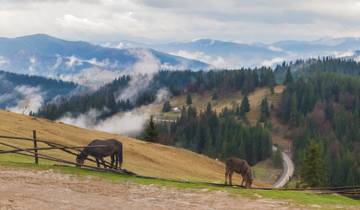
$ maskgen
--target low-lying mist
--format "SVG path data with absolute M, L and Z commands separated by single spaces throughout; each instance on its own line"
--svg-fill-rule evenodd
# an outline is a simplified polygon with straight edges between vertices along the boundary
M 24 85 L 15 85 L 11 82 L 6 79 L 5 76 L 0 76 L 0 107 L 5 108 L 5 109 L 16 113 L 29 114 L 30 112 L 34 113 L 38 111 L 40 107 L 44 104 L 44 100 L 45 92 L 38 86 L 36 87 Z
M 157 92 L 156 99 L 153 104 L 141 106 L 130 111 L 117 113 L 105 119 L 98 119 L 104 114 L 108 113 L 107 107 L 103 107 L 102 110 L 92 109 L 75 117 L 69 113 L 66 114 L 57 120 L 66 123 L 85 128 L 93 129 L 112 133 L 129 135 L 130 136 L 135 136 L 141 133 L 145 125 L 152 114 L 152 110 L 155 104 L 160 103 L 166 100 L 170 97 L 170 92 L 166 89 L 159 89 Z M 161 62 L 155 58 L 152 53 L 146 50 L 137 50 L 133 52 L 141 59 L 130 69 L 126 69 L 123 74 L 131 76 L 128 86 L 124 89 L 117 91 L 114 96 L 117 102 L 129 100 L 133 104 L 141 93 L 148 89 L 155 74 L 161 69 Z
M 86 113 L 74 118 L 69 115 L 66 115 L 58 120 L 64 123 L 74 125 L 79 127 L 98 130 L 112 133 L 129 135 L 130 136 L 135 136 L 141 132 L 145 124 L 151 115 L 148 107 L 141 107 L 131 111 L 119 113 L 116 114 L 103 120 L 98 120 L 98 117 L 104 112 L 106 112 L 106 110 L 99 111 L 99 110 L 92 109 Z

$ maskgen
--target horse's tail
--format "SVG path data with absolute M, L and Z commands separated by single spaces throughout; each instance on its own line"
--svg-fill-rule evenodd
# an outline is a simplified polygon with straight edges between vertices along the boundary
M 120 169 L 121 169 L 123 160 L 123 147 L 121 141 L 119 144 L 118 158 L 119 164 Z

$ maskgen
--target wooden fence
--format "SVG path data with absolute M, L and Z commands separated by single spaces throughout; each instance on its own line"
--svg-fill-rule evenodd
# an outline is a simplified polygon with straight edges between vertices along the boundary
M 0 145 L 11 148 L 12 149 L 6 150 L 0 150 L 0 154 L 17 154 L 34 158 L 34 163 L 39 164 L 40 159 L 47 160 L 65 164 L 75 166 L 77 166 L 77 163 L 71 161 L 48 155 L 40 153 L 42 151 L 55 150 L 59 150 L 64 152 L 73 156 L 77 156 L 81 149 L 87 148 L 87 146 L 70 146 L 61 144 L 51 141 L 47 140 L 39 139 L 35 130 L 32 133 L 32 138 L 9 136 L 0 135 L 0 140 L 17 140 L 24 141 L 33 142 L 33 147 L 29 148 L 22 148 L 13 144 L 5 143 L 2 141 L 0 141 Z M 257 187 L 253 189 L 262 190 L 279 190 L 302 191 L 311 191 L 315 193 L 321 194 L 325 194 L 336 193 L 355 198 L 360 198 L 360 186 L 346 186 L 344 187 L 334 187 L 312 188 L 261 188 Z M 110 164 L 109 162 L 105 161 L 105 163 L 108 168 L 99 168 L 94 166 L 88 165 L 82 165 L 82 167 L 88 169 L 98 171 L 106 172 L 110 172 L 129 175 L 141 178 L 162 180 L 167 181 L 186 183 L 197 184 L 203 184 L 212 186 L 223 187 L 229 187 L 219 183 L 199 182 L 195 182 L 185 181 L 166 179 L 155 177 L 144 176 L 138 175 L 132 172 L 125 169 L 113 169 L 109 168 Z M 91 162 L 96 163 L 95 159 L 87 157 L 87 160 Z M 38 147 L 39 144 L 45 144 L 45 147 Z M 103 147 L 101 146 L 95 146 L 98 147 Z M 236 186 L 242 188 L 241 186 Z
M 10 140 L 14 141 L 15 140 L 33 142 L 33 147 L 29 148 L 22 148 L 13 144 L 13 142 L 7 143 L 0 141 L 0 145 L 10 148 L 9 150 L 0 150 L 0 154 L 17 154 L 25 156 L 34 157 L 34 164 L 39 164 L 39 159 L 42 159 L 52 161 L 69 165 L 78 166 L 78 164 L 74 162 L 56 157 L 40 153 L 40 151 L 59 150 L 68 154 L 69 154 L 75 158 L 79 153 L 81 149 L 88 148 L 105 147 L 103 146 L 70 146 L 57 143 L 53 141 L 40 139 L 37 136 L 36 130 L 33 130 L 32 134 L 32 138 L 23 137 L 9 136 L 0 135 L 0 140 Z M 114 169 L 110 168 L 111 164 L 107 161 L 105 161 L 106 168 L 99 168 L 94 166 L 88 165 L 83 164 L 81 167 L 94 170 L 101 171 L 109 171 L 122 174 L 135 175 L 135 173 L 129 171 L 124 169 Z M 96 164 L 96 160 L 90 157 L 88 157 L 85 159 Z M 39 147 L 38 144 L 42 144 L 47 145 L 44 147 Z

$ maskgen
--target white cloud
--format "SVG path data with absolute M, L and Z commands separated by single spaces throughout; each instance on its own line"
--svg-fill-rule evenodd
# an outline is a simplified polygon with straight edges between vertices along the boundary
M 63 117 L 58 120 L 67 124 L 75 125 L 79 127 L 93 129 L 113 133 L 129 135 L 135 135 L 140 133 L 144 127 L 147 121 L 150 117 L 150 113 L 151 105 L 149 106 L 144 106 L 131 111 L 122 113 L 118 113 L 110 117 L 103 120 L 98 120 L 98 117 L 107 110 L 105 109 L 101 111 L 93 109 L 84 114 L 81 114 L 77 117 L 72 117 L 71 115 L 67 114 Z
M 155 103 L 161 103 L 166 101 L 166 100 L 170 98 L 171 94 L 167 88 L 163 88 L 159 90 L 158 91 L 156 97 Z
M 43 104 L 44 103 L 44 99 L 43 97 L 44 93 L 42 92 L 41 88 L 37 87 L 23 86 L 17 86 L 14 91 L 18 95 L 22 95 L 21 99 L 18 100 L 16 105 L 12 107 L 7 107 L 6 109 L 13 112 L 19 113 L 28 114 L 32 111 L 33 112 L 37 112 Z
M 99 111 L 95 109 L 91 109 L 91 110 L 84 114 L 81 114 L 77 117 L 73 117 L 69 114 L 67 114 L 58 120 L 64 123 L 73 125 L 84 128 L 93 128 L 96 123 L 96 119 L 102 114 L 102 111 Z
M 101 33 L 105 33 L 114 31 L 114 29 L 110 26 L 102 22 L 98 22 L 90 20 L 86 18 L 81 18 L 70 14 L 67 14 L 62 17 L 56 19 L 56 22 L 62 27 L 69 30 L 77 30 L 83 32 Z
M 268 60 L 264 60 L 261 64 L 261 66 L 273 67 L 274 65 L 282 63 L 284 61 L 288 60 L 288 58 L 280 57 L 276 57 Z
M 35 75 L 37 73 L 36 66 L 36 58 L 33 56 L 29 58 L 29 65 L 28 70 L 30 75 Z
M 161 68 L 161 64 L 159 60 L 155 58 L 151 51 L 144 49 L 130 49 L 130 53 L 137 56 L 139 60 L 131 67 L 123 72 L 124 74 L 128 74 L 132 75 L 131 79 L 129 83 L 128 87 L 121 91 L 116 97 L 117 101 L 130 99 L 130 101 L 134 102 L 138 96 L 139 93 L 146 90 L 152 80 L 154 73 L 158 72 Z
M 282 49 L 281 48 L 270 45 L 268 48 L 273 51 L 281 52 L 284 50 Z
M 89 68 L 81 70 L 79 73 L 75 74 L 64 75 L 60 75 L 60 79 L 61 79 L 65 81 L 71 81 L 91 88 L 96 89 L 107 83 L 108 83 L 119 77 L 121 73 L 117 71 L 112 71 L 104 69 L 102 69 L 94 67 L 95 68 Z
M 231 57 L 226 57 L 226 58 L 219 56 L 211 56 L 199 51 L 195 52 L 191 52 L 184 50 L 179 50 L 181 51 L 171 53 L 171 54 L 191 59 L 193 59 L 201 61 L 211 65 L 212 67 L 220 69 L 229 68 L 229 69 L 243 66 L 243 65 L 240 59 Z
M 150 114 L 146 112 L 142 112 L 135 110 L 134 111 L 122 113 L 119 113 L 105 120 L 100 122 L 99 124 L 94 127 L 94 129 L 108 132 L 122 134 L 131 135 L 135 135 L 140 133 L 144 127 L 146 122 L 150 118 Z
M 69 67 L 70 68 L 75 66 L 78 65 L 82 65 L 82 60 L 73 55 L 69 57 L 67 57 L 67 59 L 66 63 L 67 67 Z
M 346 51 L 344 52 L 335 52 L 333 53 L 335 57 L 339 58 L 346 57 L 350 57 L 354 56 L 354 51 Z
M 1 56 L 0 57 L 0 67 L 7 65 L 9 62 L 5 57 Z
M 65 38 L 93 40 L 118 40 L 126 38 L 143 39 L 148 38 L 158 40 L 189 40 L 196 37 L 209 37 L 227 40 L 260 41 L 270 41 L 288 39 L 310 39 L 327 36 L 360 36 L 360 21 L 358 17 L 360 6 L 358 1 L 350 0 L 339 1 L 335 0 L 308 0 L 302 1 L 276 0 L 272 1 L 256 0 L 251 1 L 243 0 L 200 0 L 196 1 L 184 0 L 123 0 L 119 1 L 109 0 L 74 1 L 68 0 L 58 0 L 54 1 L 46 0 L 26 1 L 0 0 L 0 36 L 16 36 L 33 33 L 47 33 Z
M 98 67 L 105 68 L 115 68 L 117 65 L 116 61 L 112 63 L 108 58 L 101 60 L 97 60 L 96 58 L 86 59 L 82 59 L 72 55 L 73 56 L 65 57 L 66 62 L 65 63 L 67 67 L 72 68 L 83 65 L 84 63 L 88 63 Z
M 54 71 L 59 67 L 60 67 L 63 61 L 62 57 L 60 55 L 56 55 L 56 60 L 54 64 L 50 69 L 52 70 L 50 71 Z M 53 75 L 48 75 L 51 76 Z

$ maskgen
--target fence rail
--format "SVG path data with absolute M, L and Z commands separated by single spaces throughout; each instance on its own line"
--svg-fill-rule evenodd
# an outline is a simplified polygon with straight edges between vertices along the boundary
M 0 150 L 0 154 L 17 154 L 25 156 L 34 157 L 35 164 L 39 164 L 39 159 L 49 160 L 51 161 L 58 162 L 70 165 L 78 166 L 78 164 L 74 162 L 55 157 L 39 153 L 39 151 L 60 150 L 76 157 L 81 150 L 82 149 L 87 148 L 91 148 L 108 147 L 106 146 L 69 146 L 61 144 L 46 140 L 38 139 L 35 130 L 33 132 L 33 138 L 0 135 L 0 139 L 8 139 L 26 141 L 33 142 L 33 148 L 22 148 L 12 144 L 6 143 L 0 141 L 0 145 L 12 148 L 11 150 Z M 83 164 L 81 167 L 98 171 L 109 171 L 122 174 L 134 175 L 136 174 L 132 172 L 124 169 L 117 169 L 117 170 L 110 168 L 111 164 L 107 161 L 105 161 L 106 168 L 100 168 L 89 165 Z M 96 164 L 96 160 L 89 157 L 85 159 Z M 42 143 L 48 145 L 47 147 L 38 147 L 38 143 Z

